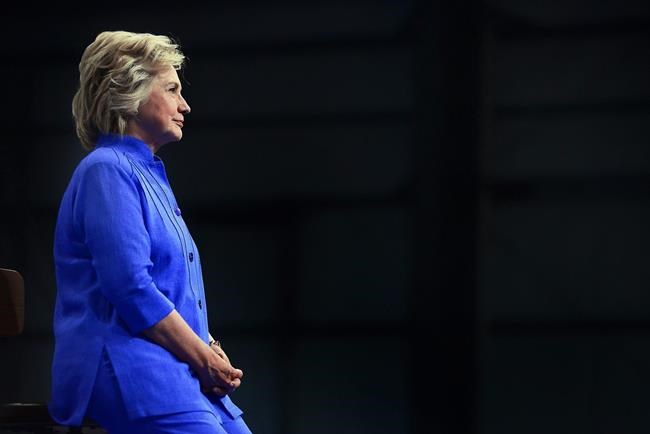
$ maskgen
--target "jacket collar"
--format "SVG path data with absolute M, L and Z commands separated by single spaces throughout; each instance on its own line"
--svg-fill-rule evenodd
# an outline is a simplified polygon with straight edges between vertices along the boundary
M 153 155 L 153 153 L 146 143 L 134 137 L 125 135 L 121 136 L 118 134 L 101 134 L 97 142 L 96 148 L 103 147 L 110 147 L 121 151 L 139 160 L 147 162 L 152 162 L 159 159 Z

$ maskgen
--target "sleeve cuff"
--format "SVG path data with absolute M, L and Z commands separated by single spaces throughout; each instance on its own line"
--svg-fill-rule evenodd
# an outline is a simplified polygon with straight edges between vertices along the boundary
M 138 334 L 144 330 L 153 326 L 170 314 L 175 309 L 175 305 L 160 292 L 152 283 L 150 287 L 133 295 L 116 307 L 119 314 L 125 321 L 130 331 L 134 334 Z

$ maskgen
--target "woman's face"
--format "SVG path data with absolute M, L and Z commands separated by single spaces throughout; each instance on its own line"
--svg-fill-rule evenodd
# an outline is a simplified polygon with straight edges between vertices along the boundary
M 153 80 L 149 97 L 145 102 L 140 105 L 137 116 L 129 121 L 127 133 L 140 139 L 149 145 L 154 153 L 162 146 L 167 143 L 180 140 L 182 136 L 182 129 L 184 121 L 184 115 L 190 112 L 189 106 L 181 94 L 181 84 L 176 70 L 171 65 L 168 69 L 158 74 Z

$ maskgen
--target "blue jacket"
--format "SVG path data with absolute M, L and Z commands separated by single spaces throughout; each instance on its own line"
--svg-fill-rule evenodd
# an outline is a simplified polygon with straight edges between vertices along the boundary
M 113 366 L 130 418 L 196 410 L 213 411 L 211 404 L 201 392 L 199 382 L 188 366 L 162 347 L 144 338 L 141 332 L 164 318 L 175 308 L 190 326 L 204 341 L 208 342 L 208 325 L 200 259 L 197 248 L 183 220 L 166 175 L 163 163 L 142 141 L 126 136 L 101 136 L 95 149 L 79 163 L 62 198 L 55 231 L 54 256 L 57 290 L 54 318 L 55 349 L 52 364 L 52 386 L 49 410 L 55 421 L 68 425 L 79 425 L 84 417 L 102 354 L 105 350 Z M 242 413 L 228 398 L 210 398 L 234 417 Z

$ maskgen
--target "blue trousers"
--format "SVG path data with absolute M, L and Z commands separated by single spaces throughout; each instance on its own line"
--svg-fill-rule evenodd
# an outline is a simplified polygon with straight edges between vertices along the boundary
M 156 416 L 134 419 L 128 419 L 126 408 L 109 358 L 104 354 L 98 373 L 95 387 L 88 406 L 87 415 L 112 434 L 252 434 L 241 416 L 234 419 L 217 405 L 213 406 L 216 413 L 220 414 L 221 422 L 211 412 L 202 410 L 160 415 Z

